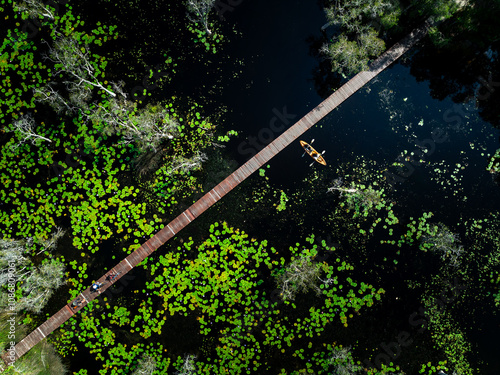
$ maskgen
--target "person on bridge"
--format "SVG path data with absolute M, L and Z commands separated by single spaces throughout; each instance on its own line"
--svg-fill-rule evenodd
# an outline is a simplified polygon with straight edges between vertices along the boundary
M 97 282 L 95 283 L 93 283 L 91 287 L 91 292 L 95 292 L 97 291 L 101 288 L 102 284 L 103 283 Z
M 80 306 L 82 302 L 82 298 L 78 298 L 74 300 L 71 305 L 74 308 L 76 308 Z
M 109 274 L 106 278 L 106 280 L 110 282 L 114 280 L 118 275 L 120 273 L 115 273 L 117 274 Z

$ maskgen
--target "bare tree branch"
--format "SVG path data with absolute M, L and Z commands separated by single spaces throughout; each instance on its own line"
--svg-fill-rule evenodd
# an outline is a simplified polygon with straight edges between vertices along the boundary
M 156 361 L 152 356 L 148 355 L 143 355 L 139 361 L 138 362 L 137 368 L 133 373 L 132 375 L 152 375 L 157 368 L 156 363 Z
M 352 349 L 349 347 L 335 347 L 328 361 L 331 367 L 332 365 L 335 375 L 352 375 L 358 373 L 359 370 L 361 370 L 361 367 L 355 364 L 350 351 Z
M 460 242 L 459 235 L 451 232 L 443 223 L 431 225 L 431 232 L 422 236 L 421 243 L 421 249 L 434 251 L 440 253 L 443 260 L 447 260 L 451 266 L 458 266 L 460 256 L 464 253 L 464 249 Z
M 186 158 L 182 157 L 176 158 L 168 170 L 166 175 L 170 175 L 176 171 L 179 170 L 185 173 L 189 171 L 199 169 L 204 161 L 208 160 L 205 154 L 199 152 L 190 158 Z
M 344 182 L 342 178 L 338 178 L 333 181 L 333 186 L 328 188 L 328 192 L 340 191 L 340 197 L 344 196 L 347 204 L 350 208 L 354 209 L 360 213 L 368 213 L 382 201 L 383 194 L 383 190 L 376 190 L 370 186 L 356 185 L 353 181 L 350 186 L 344 186 Z
M 29 114 L 21 117 L 11 124 L 10 126 L 6 127 L 6 132 L 14 132 L 20 139 L 18 143 L 13 147 L 14 149 L 18 147 L 25 142 L 30 141 L 32 145 L 37 145 L 41 140 L 45 141 L 52 142 L 50 139 L 36 133 L 35 130 L 35 122 L 31 114 Z
M 16 11 L 25 12 L 32 18 L 48 18 L 51 20 L 55 19 L 54 15 L 48 6 L 41 1 L 37 0 L 25 0 L 19 3 L 15 3 L 15 7 Z
M 104 126 L 105 130 L 108 134 L 118 133 L 122 138 L 121 144 L 135 143 L 141 151 L 150 150 L 157 151 L 161 143 L 166 139 L 173 139 L 178 133 L 178 123 L 175 119 L 171 118 L 167 110 L 151 106 L 145 108 L 141 110 L 137 110 L 135 103 L 122 98 L 112 99 L 108 102 L 100 105 L 88 116 L 94 121 L 99 122 Z
M 197 358 L 196 355 L 187 355 L 184 360 L 183 366 L 182 366 L 181 370 L 176 373 L 176 375 L 195 375 L 196 373 L 196 368 L 195 359 Z
M 66 232 L 66 231 L 59 227 L 56 227 L 56 232 L 51 235 L 50 238 L 46 239 L 42 238 L 43 239 L 39 239 L 39 243 L 43 248 L 35 255 L 38 255 L 43 252 L 47 251 L 50 252 L 56 248 L 58 240 L 63 237 Z
M 105 87 L 98 79 L 95 69 L 91 63 L 87 46 L 80 46 L 76 40 L 65 36 L 59 36 L 55 42 L 53 47 L 50 48 L 48 58 L 56 64 L 56 68 L 59 69 L 58 73 L 64 72 L 76 79 L 72 83 L 72 90 L 75 90 L 75 87 L 87 85 L 101 89 L 113 97 L 117 97 L 115 93 Z
M 319 278 L 321 271 L 320 264 L 313 262 L 310 256 L 296 258 L 283 270 L 277 275 L 276 282 L 281 291 L 281 296 L 283 300 L 294 300 L 297 293 L 300 292 L 305 292 L 312 288 L 318 295 L 322 292 L 318 285 L 318 280 L 324 282 Z M 327 279 L 326 283 L 330 283 Z
M 35 101 L 45 103 L 52 107 L 57 113 L 65 112 L 67 113 L 71 113 L 75 112 L 77 108 L 61 96 L 58 91 L 54 89 L 52 85 L 48 84 L 42 88 L 34 88 L 34 95 Z
M 64 265 L 60 262 L 54 259 L 43 262 L 41 266 L 37 268 L 32 264 L 31 260 L 25 257 L 26 250 L 32 242 L 6 239 L 0 240 L 0 286 L 8 284 L 10 289 L 16 287 L 21 290 L 16 291 L 16 296 L 15 307 L 15 311 L 19 311 L 26 310 L 37 313 L 41 311 L 45 304 L 56 289 L 63 284 L 64 269 Z M 7 293 L 1 289 L 0 294 L 0 311 L 7 308 L 7 304 L 11 305 L 10 297 L 6 298 Z
M 211 36 L 212 32 L 208 27 L 208 16 L 216 1 L 217 0 L 187 0 L 186 4 L 188 11 L 187 16 L 190 21 L 194 23 L 201 23 L 205 29 L 206 32 Z
M 18 311 L 27 310 L 35 313 L 39 313 L 53 293 L 59 286 L 63 285 L 64 265 L 56 260 L 52 260 L 44 263 L 37 269 L 35 269 L 21 284 L 22 296 L 16 303 L 16 310 Z
M 26 248 L 26 242 L 21 240 L 0 239 L 0 286 L 8 284 L 9 276 L 14 276 L 9 274 L 9 268 L 14 265 L 16 272 L 15 278 L 18 279 L 23 271 L 30 263 L 29 259 L 24 256 Z
M 340 185 L 335 185 L 333 186 L 328 188 L 327 192 L 333 192 L 334 190 L 347 193 L 355 193 L 359 191 L 358 189 L 352 188 L 347 188 L 343 187 Z M 342 181 L 340 177 L 333 182 Z

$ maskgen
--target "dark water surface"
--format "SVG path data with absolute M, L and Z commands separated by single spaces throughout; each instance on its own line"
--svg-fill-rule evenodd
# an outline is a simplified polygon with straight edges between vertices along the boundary
M 354 163 L 359 156 L 376 163 L 380 170 L 399 171 L 393 165 L 401 153 L 421 150 L 420 144 L 433 150 L 424 156 L 425 162 L 411 170 L 393 186 L 390 194 L 397 202 L 395 209 L 399 218 L 418 217 L 424 212 L 433 211 L 435 221 L 442 221 L 456 231 L 461 220 L 481 217 L 500 209 L 500 188 L 485 169 L 489 157 L 499 146 L 499 131 L 479 117 L 474 101 L 457 104 L 448 99 L 438 100 L 431 98 L 428 82 L 419 82 L 411 73 L 411 53 L 402 61 L 392 65 L 303 136 L 304 140 L 316 139 L 314 145 L 318 150 L 326 150 L 327 168 L 317 165 L 309 166 L 311 160 L 304 158 L 298 140 L 273 159 L 266 174 L 273 188 L 288 191 L 307 189 L 306 179 L 317 171 L 325 186 L 307 208 L 308 212 L 327 212 L 336 201 L 326 192 L 327 182 L 343 176 L 336 169 L 347 163 Z M 316 54 L 323 35 L 319 28 L 327 22 L 319 2 L 292 0 L 284 1 L 244 0 L 230 12 L 225 12 L 223 24 L 235 26 L 237 33 L 219 54 L 208 58 L 210 62 L 202 66 L 195 60 L 186 60 L 165 96 L 169 96 L 170 90 L 193 97 L 202 96 L 211 100 L 215 109 L 222 105 L 229 110 L 224 116 L 223 128 L 238 130 L 241 134 L 226 147 L 228 157 L 240 165 L 311 109 L 320 103 L 323 95 L 318 94 L 316 76 L 321 63 Z M 230 222 L 231 226 L 238 226 L 256 236 L 269 232 L 289 233 L 291 238 L 281 237 L 282 245 L 294 240 L 294 234 L 321 228 L 326 231 L 317 235 L 326 236 L 328 231 L 317 222 L 322 216 L 309 215 L 303 228 L 274 228 L 270 217 L 254 217 L 250 215 L 240 222 Z M 484 360 L 490 362 L 489 374 L 498 374 L 493 370 L 500 367 L 495 351 L 495 338 L 499 333 L 496 321 L 487 321 L 473 337 Z M 218 209 L 208 212 L 183 232 L 180 237 L 203 232 L 206 224 L 214 219 L 223 220 L 233 216 L 231 205 L 224 205 L 228 195 Z M 162 336 L 167 346 L 184 348 L 194 337 L 184 338 L 170 330 L 171 337 Z M 259 176 L 252 176 L 231 194 L 249 194 Z M 404 319 L 411 310 L 381 312 Z M 434 134 L 443 133 L 446 137 L 429 146 Z M 131 283 L 140 290 L 142 281 L 139 276 Z M 179 320 L 178 324 L 187 330 L 191 322 Z M 217 86 L 213 94 L 208 93 L 210 83 Z
M 477 109 L 480 98 L 474 97 L 463 103 L 454 103 L 451 99 L 437 100 L 432 97 L 428 82 L 411 75 L 411 51 L 402 61 L 395 63 L 304 135 L 305 140 L 316 139 L 315 148 L 326 151 L 325 156 L 329 164 L 326 168 L 316 165 L 309 167 L 309 160 L 303 159 L 298 141 L 291 145 L 272 160 L 267 175 L 275 188 L 293 190 L 307 187 L 302 181 L 315 169 L 327 179 L 343 177 L 336 172 L 338 165 L 352 162 L 360 155 L 395 174 L 402 175 L 401 181 L 392 185 L 392 196 L 398 198 L 395 210 L 400 218 L 417 217 L 424 212 L 434 212 L 433 222 L 441 221 L 459 233 L 461 222 L 474 218 L 481 218 L 500 209 L 500 188 L 486 168 L 489 158 L 499 146 L 499 130 L 482 120 Z M 241 76 L 225 88 L 221 98 L 231 111 L 228 116 L 228 127 L 240 130 L 243 136 L 231 145 L 232 156 L 240 164 L 253 155 L 256 150 L 273 139 L 273 130 L 269 124 L 276 114 L 273 109 L 297 115 L 297 119 L 320 102 L 321 98 L 315 89 L 314 74 L 319 65 L 319 59 L 311 54 L 312 41 L 321 37 L 320 27 L 326 21 L 320 7 L 295 0 L 282 7 L 282 2 L 264 5 L 260 1 L 244 3 L 234 11 L 234 18 L 243 35 L 242 40 L 230 47 L 231 54 L 246 62 Z M 482 367 L 483 373 L 497 374 L 500 363 L 495 353 L 495 337 L 499 334 L 498 319 L 493 315 L 487 314 L 488 318 L 470 330 L 469 335 L 480 358 L 475 360 L 489 364 Z M 393 166 L 399 155 L 406 152 L 405 157 L 425 148 L 429 151 L 421 158 L 425 161 L 409 170 Z M 328 199 L 326 190 L 316 203 L 319 211 Z M 258 222 L 257 226 L 267 227 L 267 222 Z M 398 312 L 386 311 L 390 316 Z M 416 48 L 426 48 L 422 43 Z
M 407 209 L 414 211 L 429 211 L 451 217 L 460 214 L 471 217 L 498 209 L 500 204 L 500 192 L 491 175 L 485 170 L 489 154 L 493 154 L 498 147 L 498 131 L 479 117 L 474 101 L 455 104 L 450 99 L 436 100 L 431 97 L 428 82 L 418 82 L 406 65 L 411 65 L 411 52 L 405 58 L 405 65 L 395 63 L 318 124 L 302 136 L 306 140 L 316 139 L 315 148 L 326 151 L 328 167 L 312 166 L 333 179 L 339 176 L 334 172 L 339 164 L 353 160 L 353 155 L 363 156 L 387 167 L 391 172 L 396 173 L 396 167 L 390 168 L 400 153 L 417 151 L 425 146 L 431 148 L 424 158 L 425 162 L 405 175 L 402 182 L 394 185 Z M 267 3 L 256 1 L 243 2 L 230 13 L 225 14 L 229 23 L 234 20 L 242 35 L 241 39 L 227 47 L 227 51 L 233 56 L 243 60 L 245 65 L 239 78 L 231 82 L 223 89 L 221 100 L 230 109 L 225 126 L 241 131 L 241 136 L 230 144 L 230 152 L 239 165 L 306 113 L 322 100 L 315 90 L 314 73 L 318 70 L 319 59 L 312 55 L 312 40 L 322 38 L 320 27 L 326 20 L 322 10 L 317 4 L 297 1 Z M 291 187 L 310 173 L 309 161 L 301 158 L 301 147 L 296 141 L 272 160 L 269 175 L 274 183 L 281 187 Z M 441 134 L 440 141 L 429 147 L 429 143 L 435 134 Z M 459 182 L 449 178 L 449 172 L 454 170 Z

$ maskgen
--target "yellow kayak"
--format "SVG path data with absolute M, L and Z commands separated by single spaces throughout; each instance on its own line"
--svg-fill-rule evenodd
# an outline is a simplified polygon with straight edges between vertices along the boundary
M 309 156 L 310 156 L 317 162 L 323 165 L 327 165 L 326 161 L 325 160 L 322 155 L 315 150 L 311 145 L 304 141 L 300 140 L 301 145 Z

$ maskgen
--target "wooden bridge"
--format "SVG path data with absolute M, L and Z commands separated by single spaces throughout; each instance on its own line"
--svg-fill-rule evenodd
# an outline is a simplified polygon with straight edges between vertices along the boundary
M 10 365 L 55 330 L 92 300 L 131 270 L 180 231 L 247 178 L 324 117 L 406 52 L 426 34 L 429 24 L 426 24 L 416 29 L 374 61 L 369 70 L 361 72 L 346 83 L 277 138 L 192 205 L 136 250 L 130 254 L 97 281 L 103 284 L 98 292 L 92 292 L 89 288 L 81 293 L 75 300 L 65 306 L 23 339 L 15 345 L 14 353 L 7 352 L 2 357 L 6 365 Z M 114 275 L 113 280 L 109 280 L 109 275 Z M 3 372 L 3 368 L 0 364 L 0 372 Z M 78 306 L 71 306 L 76 301 Z

